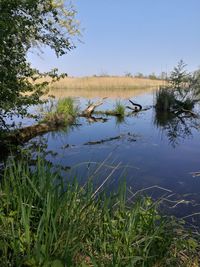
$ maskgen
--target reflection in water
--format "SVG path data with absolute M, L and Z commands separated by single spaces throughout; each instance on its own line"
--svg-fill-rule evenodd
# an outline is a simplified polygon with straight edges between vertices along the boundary
M 125 123 L 125 117 L 121 116 L 116 116 L 115 119 L 116 126 L 121 125 L 119 124 Z
M 200 122 L 199 118 L 195 117 L 191 115 L 186 115 L 185 113 L 181 112 L 173 113 L 175 112 L 167 112 L 159 111 L 157 108 L 155 111 L 154 123 L 157 127 L 162 129 L 166 134 L 171 145 L 174 147 L 180 144 L 185 138 L 192 137 L 193 133 L 193 129 L 197 129 Z
M 191 172 L 199 171 L 200 165 L 200 151 L 199 132 L 194 129 L 198 126 L 199 120 L 185 114 L 159 113 L 155 113 L 154 108 L 125 118 L 125 120 L 113 117 L 104 117 L 109 119 L 103 123 L 99 115 L 95 115 L 96 122 L 87 120 L 84 118 L 79 118 L 79 127 L 75 127 L 66 128 L 61 131 L 48 133 L 29 142 L 38 141 L 38 144 L 33 145 L 32 154 L 37 156 L 38 147 L 39 145 L 41 153 L 44 149 L 44 155 L 47 161 L 52 162 L 54 168 L 60 165 L 66 178 L 75 178 L 84 184 L 90 177 L 98 187 L 109 175 L 114 168 L 115 170 L 111 178 L 108 179 L 105 185 L 111 191 L 117 190 L 119 183 L 125 180 L 129 189 L 131 187 L 134 192 L 144 188 L 152 188 L 145 193 L 153 197 L 163 197 L 163 191 L 158 191 L 158 186 L 170 190 L 174 196 L 174 200 L 181 199 L 187 200 L 189 204 L 181 204 L 177 205 L 173 204 L 174 208 L 169 211 L 180 217 L 186 216 L 192 213 L 198 213 L 200 208 L 200 177 L 193 178 Z M 146 94 L 133 99 L 144 106 L 153 104 L 153 94 Z M 106 99 L 101 107 L 102 110 L 112 109 L 115 103 L 114 99 Z M 170 141 L 174 146 L 175 150 L 164 138 L 160 138 L 160 129 L 167 134 Z M 85 145 L 83 144 L 101 139 L 110 141 L 92 145 Z M 79 98 L 81 110 L 87 105 L 87 99 Z M 113 138 L 121 135 L 121 138 L 110 140 Z M 64 169 L 69 170 L 64 173 Z

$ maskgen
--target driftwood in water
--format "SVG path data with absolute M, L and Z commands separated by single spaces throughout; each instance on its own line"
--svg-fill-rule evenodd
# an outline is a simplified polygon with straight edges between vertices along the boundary
M 67 118 L 62 115 L 61 114 L 59 118 L 57 115 L 57 119 L 51 120 L 45 123 L 41 123 L 31 126 L 26 127 L 12 132 L 8 137 L 7 141 L 12 144 L 21 144 L 28 141 L 33 138 L 39 135 L 46 133 L 50 131 L 54 131 L 61 127 L 62 127 L 67 124 L 73 123 L 74 119 L 72 116 L 68 116 Z
M 123 135 L 118 135 L 120 136 L 117 136 L 109 138 L 96 141 L 90 141 L 84 144 L 85 145 L 93 145 L 100 144 L 111 141 L 120 139 L 122 136 Z
M 138 112 L 142 110 L 142 106 L 139 104 L 135 103 L 131 100 L 129 98 L 129 102 L 135 107 L 126 106 L 126 108 L 130 109 L 134 112 Z
M 117 111 L 113 110 L 99 111 L 95 111 L 96 108 L 103 104 L 103 100 L 100 101 L 96 103 L 92 103 L 83 111 L 79 115 L 79 116 L 84 117 L 90 118 L 91 122 L 99 121 L 98 120 L 98 118 L 96 118 L 92 117 L 92 114 L 96 114 L 110 116 L 122 116 L 122 114 Z M 146 110 L 148 109 L 142 109 L 142 106 L 139 104 L 134 103 L 132 100 L 129 100 L 129 101 L 134 107 L 127 106 L 125 107 L 133 111 L 131 112 L 137 112 Z M 129 115 L 127 116 L 131 115 L 129 113 L 124 116 Z M 105 120 L 104 118 L 103 120 Z
M 182 108 L 177 111 L 179 114 L 179 112 L 184 113 L 188 113 L 190 116 L 198 118 L 197 117 L 199 116 L 197 114 L 190 110 L 189 110 Z
M 95 112 L 93 113 L 98 115 L 99 113 L 99 115 L 114 116 L 122 116 L 122 115 L 114 110 L 106 110 L 104 111 L 93 111 Z
M 200 177 L 200 172 L 191 172 L 192 176 L 195 177 Z
M 91 116 L 95 109 L 96 108 L 104 103 L 103 102 L 102 100 L 96 103 L 91 103 L 80 115 L 80 116 L 87 117 L 91 117 Z
M 72 124 L 74 122 L 74 118 L 71 116 L 66 117 L 66 115 L 62 114 L 54 114 L 53 116 L 48 118 L 47 122 L 40 123 L 35 125 L 26 127 L 12 132 L 8 135 L 5 141 L 5 143 L 16 144 L 22 144 L 39 135 L 52 131 L 54 131 L 68 124 Z M 121 116 L 121 114 L 120 114 L 114 110 L 103 111 L 99 111 L 95 112 L 96 108 L 103 104 L 103 98 L 102 100 L 95 103 L 91 103 L 85 110 L 81 112 L 81 113 L 77 115 L 81 117 L 86 117 L 89 121 L 90 122 L 104 122 L 108 120 L 105 118 L 99 117 L 101 118 L 96 118 L 92 116 L 93 113 L 106 115 L 109 116 Z M 120 136 L 115 137 L 107 139 L 93 142 L 85 143 L 88 144 L 93 144 L 102 143 L 120 138 Z M 137 107 L 137 112 L 142 110 L 142 106 L 138 104 L 134 103 L 130 100 L 128 101 L 133 105 Z M 136 108 L 127 107 L 130 109 L 136 112 Z M 126 114 L 129 115 L 131 114 Z
M 81 117 L 87 117 L 90 122 L 97 122 L 102 121 L 100 122 L 104 122 L 108 119 L 102 118 L 96 118 L 92 116 L 92 114 L 96 114 L 110 116 L 121 116 L 121 114 L 120 114 L 114 110 L 99 111 L 95 111 L 96 108 L 103 104 L 103 99 L 105 99 L 104 97 L 102 100 L 97 102 L 98 103 L 91 103 L 83 112 L 78 115 Z
M 88 122 L 92 123 L 96 122 L 100 122 L 104 123 L 109 120 L 107 118 L 99 117 L 89 116 L 91 117 L 87 117 Z

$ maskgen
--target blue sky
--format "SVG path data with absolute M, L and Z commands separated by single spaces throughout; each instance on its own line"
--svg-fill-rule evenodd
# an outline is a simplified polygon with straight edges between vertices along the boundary
M 147 74 L 154 72 L 158 74 L 162 71 L 170 71 L 177 62 L 182 58 L 188 65 L 188 69 L 193 70 L 200 67 L 200 0 L 96 0 L 74 0 L 82 30 L 82 43 L 76 42 L 77 48 L 68 54 L 58 59 L 50 49 L 45 49 L 43 54 L 37 57 L 36 53 L 29 55 L 29 59 L 34 67 L 38 68 L 42 71 L 47 71 L 57 66 L 61 72 L 66 72 L 71 76 L 86 76 L 105 73 L 112 75 L 124 75 L 125 72 L 135 73 L 140 72 Z

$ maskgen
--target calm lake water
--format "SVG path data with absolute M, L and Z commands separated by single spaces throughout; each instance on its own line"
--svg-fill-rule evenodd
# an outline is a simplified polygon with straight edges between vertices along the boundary
M 120 120 L 114 117 L 107 117 L 107 122 L 91 122 L 84 118 L 79 118 L 76 125 L 57 132 L 51 132 L 30 141 L 28 145 L 36 141 L 48 146 L 44 149 L 48 152 L 46 159 L 57 165 L 62 165 L 66 171 L 65 175 L 71 178 L 75 177 L 81 184 L 92 178 L 96 186 L 98 186 L 105 182 L 104 186 L 109 191 L 116 191 L 120 183 L 126 181 L 127 186 L 134 192 L 141 189 L 148 188 L 143 192 L 155 198 L 163 197 L 167 200 L 163 202 L 168 207 L 166 212 L 172 213 L 179 217 L 184 217 L 194 213 L 200 212 L 200 176 L 193 177 L 192 172 L 196 172 L 200 171 L 200 142 L 199 121 L 188 118 L 165 118 L 158 116 L 153 108 L 125 118 L 124 120 Z M 140 103 L 144 107 L 153 105 L 154 94 L 152 92 L 130 98 L 135 102 Z M 116 102 L 116 99 L 108 98 L 104 100 L 104 104 L 97 109 L 101 110 L 112 109 Z M 88 99 L 82 98 L 75 98 L 82 110 L 87 106 Z M 93 145 L 87 145 L 86 142 L 104 140 L 105 142 Z M 197 221 L 200 219 L 197 215 L 190 218 L 192 222 Z M 122 99 L 122 103 L 129 105 L 128 100 Z M 108 138 L 118 137 L 120 138 L 109 141 Z M 95 102 L 99 99 L 93 99 Z

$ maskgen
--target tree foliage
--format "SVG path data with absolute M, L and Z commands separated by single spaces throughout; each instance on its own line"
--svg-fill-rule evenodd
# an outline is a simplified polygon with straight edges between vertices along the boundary
M 169 83 L 167 87 L 162 87 L 158 90 L 156 94 L 155 113 L 155 124 L 159 127 L 166 131 L 170 142 L 175 147 L 179 142 L 179 140 L 188 136 L 192 135 L 192 128 L 196 128 L 199 123 L 199 116 L 193 110 L 197 104 L 200 100 L 200 69 L 190 74 L 186 69 L 186 64 L 181 60 L 174 68 L 169 77 Z
M 169 79 L 170 85 L 171 83 L 172 88 L 176 89 L 180 89 L 181 87 L 185 87 L 187 85 L 190 75 L 191 74 L 187 73 L 186 69 L 185 69 L 187 65 L 182 61 L 184 60 L 180 60 L 177 65 L 177 67 L 176 65 L 170 75 Z
M 34 47 L 47 46 L 53 49 L 57 56 L 61 56 L 74 48 L 73 37 L 79 32 L 77 20 L 75 20 L 76 12 L 70 3 L 57 0 L 0 0 L 0 118 L 1 122 L 0 127 L 7 127 L 5 120 L 6 117 L 16 114 L 23 116 L 27 114 L 27 107 L 34 104 L 38 104 L 41 96 L 44 92 L 45 86 L 49 83 L 45 82 L 41 82 L 41 78 L 45 76 L 49 76 L 54 80 L 58 77 L 56 69 L 48 73 L 41 73 L 37 70 L 32 68 L 30 64 L 27 60 L 27 52 Z
M 182 101 L 179 103 L 184 103 L 190 102 L 194 104 L 200 101 L 200 71 L 198 70 L 191 73 L 186 70 L 186 66 L 188 66 L 182 61 L 184 60 L 180 60 L 177 65 L 178 66 L 175 66 L 169 77 L 169 87 L 173 90 L 174 98 L 178 101 Z

